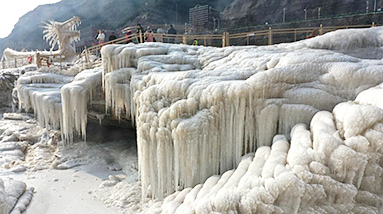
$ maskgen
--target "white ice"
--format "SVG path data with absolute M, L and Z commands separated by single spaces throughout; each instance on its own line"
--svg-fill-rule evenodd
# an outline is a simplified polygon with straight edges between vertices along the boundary
M 143 197 L 161 198 L 175 191 L 190 187 L 204 181 L 213 174 L 221 174 L 237 166 L 243 155 L 255 151 L 261 146 L 271 146 L 274 135 L 281 134 L 288 136 L 293 126 L 298 123 L 309 124 L 313 116 L 321 110 L 331 111 L 338 103 L 355 99 L 360 92 L 377 85 L 383 81 L 383 62 L 379 60 L 371 60 L 373 54 L 381 50 L 383 28 L 336 31 L 323 36 L 295 43 L 260 47 L 234 47 L 220 48 L 150 43 L 135 45 L 107 45 L 101 50 L 103 61 L 103 87 L 105 91 L 107 108 L 118 118 L 131 118 L 137 127 L 137 138 Z M 355 57 L 347 52 L 367 49 L 376 50 L 370 54 L 363 50 L 364 57 Z M 368 125 L 375 121 L 365 121 Z
M 63 86 L 61 89 L 62 106 L 63 122 L 62 130 L 64 137 L 67 141 L 72 142 L 74 134 L 77 135 L 81 135 L 86 140 L 86 129 L 88 109 L 88 104 L 96 94 L 97 87 L 101 88 L 101 69 L 99 68 L 89 70 L 85 70 L 80 73 L 76 75 L 75 79 L 70 83 Z
M 221 48 L 153 43 L 121 45 L 108 45 L 102 48 L 102 76 L 80 86 L 64 86 L 61 91 L 74 91 L 62 94 L 63 100 L 69 100 L 73 97 L 85 97 L 81 101 L 73 100 L 62 106 L 71 110 L 63 111 L 63 117 L 71 121 L 63 132 L 70 142 L 75 133 L 83 135 L 86 122 L 87 105 L 91 102 L 91 92 L 100 84 L 104 90 L 107 110 L 119 119 L 131 119 L 137 130 L 137 143 L 143 200 L 148 197 L 160 199 L 175 192 L 162 206 L 158 202 L 153 209 L 171 213 L 194 209 L 198 213 L 221 212 L 225 213 L 268 212 L 333 212 L 337 211 L 361 213 L 364 209 L 377 213 L 381 203 L 379 188 L 371 188 L 381 183 L 380 144 L 382 111 L 376 93 L 380 88 L 368 89 L 383 83 L 383 61 L 376 59 L 375 53 L 381 53 L 383 27 L 366 29 L 337 31 L 326 35 L 295 43 L 260 47 L 233 47 Z M 28 107 L 26 100 L 32 96 L 23 91 L 21 101 Z M 249 156 L 242 160 L 242 155 L 255 152 L 255 157 Z M 215 174 L 222 174 L 221 178 L 215 177 L 205 180 Z M 208 186 L 201 185 L 206 180 Z M 227 171 L 238 167 L 235 171 Z
M 198 214 L 207 213 L 381 213 L 383 209 L 382 187 L 383 183 L 382 175 L 383 169 L 382 159 L 383 155 L 382 145 L 383 129 L 383 110 L 375 105 L 357 104 L 357 102 L 370 103 L 382 99 L 375 96 L 375 90 L 380 90 L 380 85 L 360 93 L 364 96 L 353 102 L 346 102 L 337 105 L 332 113 L 327 111 L 319 111 L 313 118 L 310 125 L 310 130 L 305 124 L 298 124 L 291 130 L 290 141 L 284 136 L 279 135 L 275 136 L 271 147 L 266 146 L 258 148 L 255 154 L 244 156 L 234 172 L 229 171 L 221 176 L 214 176 L 206 180 L 204 184 L 199 184 L 180 198 L 182 191 L 166 197 L 161 206 L 157 204 L 145 213 L 175 213 L 194 213 Z M 191 204 L 187 199 L 193 191 L 192 197 L 197 196 Z M 203 190 L 205 189 L 211 190 L 207 195 Z M 214 179 L 213 183 L 209 182 Z

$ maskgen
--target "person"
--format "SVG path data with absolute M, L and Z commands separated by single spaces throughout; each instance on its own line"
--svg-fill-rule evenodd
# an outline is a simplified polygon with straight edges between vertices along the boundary
M 114 33 L 115 32 L 112 32 L 108 39 L 110 41 L 116 40 L 117 38 Z M 114 43 L 114 42 L 113 41 L 113 43 Z
M 306 39 L 312 38 L 317 36 L 318 34 L 318 29 L 314 29 L 316 30 L 313 30 L 311 34 L 306 37 Z
M 137 31 L 136 31 L 138 38 L 138 43 L 142 43 L 144 42 L 143 35 L 144 37 L 143 33 L 143 29 L 141 25 L 142 24 L 137 24 Z
M 170 25 L 170 27 L 167 31 L 167 34 L 175 34 L 173 35 L 177 34 L 177 33 L 174 27 L 172 26 L 174 25 Z M 169 36 L 168 43 L 174 43 L 175 37 L 176 36 Z
M 47 65 L 49 68 L 51 64 L 52 66 L 54 62 L 53 56 L 52 55 L 48 57 Z
M 153 42 L 155 41 L 154 37 L 154 33 L 153 32 L 150 28 L 149 26 L 148 26 L 146 31 L 144 35 L 146 43 L 147 42 Z
M 166 30 L 161 28 L 158 28 L 157 31 L 158 34 L 165 34 L 166 32 Z
M 128 29 L 125 35 L 126 44 L 128 44 L 132 41 L 131 36 L 133 34 L 131 30 L 132 29 Z
M 192 46 L 193 45 L 194 46 L 198 46 L 198 41 L 199 40 L 195 39 L 194 38 Z
M 32 56 L 30 54 L 27 59 L 28 64 L 31 64 L 32 62 Z
M 99 30 L 98 32 L 98 36 L 97 34 L 96 39 L 98 40 L 98 44 L 100 45 L 104 44 L 105 36 L 105 34 L 101 31 L 103 30 Z

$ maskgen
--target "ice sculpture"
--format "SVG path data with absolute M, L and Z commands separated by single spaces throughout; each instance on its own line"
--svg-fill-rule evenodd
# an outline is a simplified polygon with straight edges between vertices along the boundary
M 65 56 L 65 61 L 70 62 L 74 61 L 76 58 L 76 53 L 74 43 L 80 41 L 80 31 L 77 30 L 77 28 L 81 23 L 81 19 L 75 16 L 74 17 L 64 22 L 58 22 L 52 20 L 45 24 L 43 33 L 46 34 L 42 37 L 51 45 L 51 51 L 26 52 L 19 52 L 8 48 L 4 50 L 3 56 L 8 60 L 15 58 L 26 58 L 37 53 L 40 53 L 40 56 Z M 58 45 L 58 50 L 54 51 L 52 50 Z

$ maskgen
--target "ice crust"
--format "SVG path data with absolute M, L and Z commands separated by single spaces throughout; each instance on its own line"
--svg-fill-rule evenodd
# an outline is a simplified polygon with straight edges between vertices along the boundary
M 75 134 L 85 135 L 87 105 L 91 102 L 92 92 L 100 84 L 105 93 L 106 109 L 118 119 L 131 119 L 137 129 L 137 143 L 143 200 L 149 197 L 161 199 L 170 194 L 163 204 L 156 203 L 152 212 L 176 213 L 191 209 L 198 213 L 219 212 L 223 213 L 312 212 L 334 212 L 338 210 L 359 213 L 365 210 L 377 212 L 381 202 L 379 189 L 372 186 L 381 184 L 380 145 L 382 111 L 375 91 L 380 91 L 380 87 L 369 89 L 383 82 L 383 61 L 367 59 L 381 50 L 383 28 L 378 28 L 339 31 L 296 43 L 259 47 L 252 46 L 219 48 L 153 43 L 118 45 L 107 45 L 102 48 L 102 74 L 92 78 L 86 75 L 90 82 L 65 85 L 60 91 L 63 102 L 64 137 L 70 142 Z M 21 103 L 27 107 L 44 109 L 30 101 L 41 92 L 29 93 L 21 88 Z M 247 155 L 243 160 L 242 155 L 255 152 L 255 157 Z M 59 124 L 52 119 L 48 119 L 47 123 Z M 360 51 L 361 58 L 351 54 Z M 208 178 L 216 174 L 223 175 L 218 177 Z M 365 49 L 374 50 L 370 53 Z M 201 185 L 205 180 L 207 185 Z

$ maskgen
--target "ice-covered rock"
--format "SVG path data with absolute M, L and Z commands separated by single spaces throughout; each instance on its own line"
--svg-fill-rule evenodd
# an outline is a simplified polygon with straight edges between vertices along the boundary
M 9 179 L 4 182 L 0 178 L 0 214 L 19 214 L 25 211 L 32 199 L 34 188 L 28 188 L 24 182 L 15 180 Z
M 18 78 L 17 91 L 19 102 L 19 109 L 23 109 L 26 111 L 33 109 L 35 116 L 42 127 L 48 127 L 54 129 L 59 129 L 62 125 L 62 114 L 61 97 L 60 88 L 67 83 L 71 82 L 74 78 L 72 77 L 49 73 L 33 72 L 29 72 Z
M 220 176 L 213 176 L 204 183 L 195 186 L 192 190 L 177 192 L 167 197 L 161 205 L 156 204 L 149 208 L 146 213 L 179 213 L 194 213 L 198 214 L 213 213 L 370 213 L 381 213 L 383 206 L 382 188 L 383 183 L 382 176 L 383 169 L 382 154 L 383 119 L 374 117 L 381 112 L 380 108 L 353 103 L 341 103 L 335 107 L 333 113 L 325 111 L 318 112 L 311 121 L 310 130 L 303 124 L 296 124 L 291 132 L 290 141 L 284 136 L 275 136 L 271 147 L 260 147 L 254 155 L 248 155 L 244 157 L 234 171 L 229 171 Z M 355 125 L 338 126 L 338 113 L 346 114 L 345 119 L 352 118 L 349 122 Z M 370 97 L 380 86 L 363 92 L 365 96 Z M 367 123 L 355 118 L 363 115 L 364 121 L 371 121 Z M 370 114 L 360 114 L 360 112 L 370 112 Z M 351 130 L 356 130 L 350 134 L 346 134 Z M 343 138 L 342 133 L 349 137 Z M 205 189 L 209 190 L 206 195 Z M 359 131 L 362 126 L 363 131 Z M 349 107 L 341 107 L 345 105 Z
M 3 214 L 8 214 L 8 209 L 9 211 L 8 205 L 7 198 L 4 186 L 4 183 L 2 179 L 0 179 L 0 213 Z
M 0 93 L 0 106 L 2 107 L 6 106 L 8 107 L 12 106 L 12 92 L 16 81 L 20 74 L 20 69 L 7 69 L 3 70 L 0 70 L 0 89 L 2 93 Z
M 352 56 L 348 51 L 364 48 L 380 48 L 382 28 L 341 31 L 310 40 L 287 44 L 259 47 L 234 47 L 220 48 L 152 43 L 136 45 L 107 45 L 101 50 L 103 59 L 103 85 L 106 95 L 106 106 L 119 118 L 131 118 L 136 123 L 143 197 L 150 195 L 155 198 L 160 198 L 172 192 L 193 186 L 205 180 L 213 174 L 220 174 L 236 166 L 240 161 L 242 155 L 255 151 L 259 146 L 270 146 L 274 135 L 279 134 L 288 135 L 294 125 L 298 123 L 309 124 L 313 116 L 320 110 L 331 111 L 338 103 L 349 100 L 354 100 L 361 91 L 380 84 L 383 80 L 382 61 L 364 59 Z M 347 138 L 357 135 L 364 131 L 362 127 L 357 132 L 347 131 Z M 347 129 L 352 128 L 351 120 L 345 123 Z M 371 113 L 368 107 L 363 111 L 365 116 Z M 343 35 L 341 43 L 337 43 L 339 35 Z M 374 122 L 365 120 L 365 127 Z
M 62 131 L 64 136 L 67 141 L 72 142 L 74 135 L 82 135 L 83 139 L 86 139 L 86 130 L 88 110 L 88 105 L 96 95 L 97 88 L 101 89 L 101 73 L 102 73 L 100 68 L 95 68 L 97 69 L 86 70 L 76 75 L 75 79 L 72 82 L 65 85 L 61 88 L 62 108 L 62 112 L 64 116 L 63 121 Z
M 271 167 L 271 171 L 254 170 L 255 177 L 264 176 L 268 179 L 255 179 L 252 184 L 242 184 L 244 188 L 253 185 L 260 187 L 251 193 L 263 198 L 256 212 L 298 211 L 300 194 L 305 194 L 304 201 L 310 203 L 320 202 L 330 189 L 344 189 L 346 198 L 338 199 L 338 193 L 330 193 L 321 208 L 326 211 L 353 209 L 348 203 L 358 193 L 357 189 L 363 185 L 360 174 L 368 162 L 369 144 L 361 136 L 367 133 L 374 139 L 379 136 L 381 112 L 377 106 L 368 106 L 377 102 L 373 95 L 366 95 L 352 104 L 343 103 L 335 108 L 333 116 L 320 110 L 332 111 L 338 103 L 355 99 L 359 93 L 383 82 L 383 61 L 367 59 L 381 49 L 383 27 L 378 28 L 339 31 L 302 42 L 258 47 L 231 47 L 221 48 L 153 43 L 118 45 L 107 45 L 102 48 L 102 76 L 93 70 L 83 72 L 86 78 L 63 86 L 72 80 L 66 78 L 42 74 L 20 78 L 18 86 L 21 106 L 34 109 L 41 124 L 52 124 L 56 128 L 63 127 L 64 136 L 70 142 L 75 134 L 85 136 L 87 108 L 96 86 L 101 85 L 105 93 L 106 110 L 119 119 L 131 119 L 137 129 L 137 141 L 142 191 L 142 197 L 162 198 L 174 192 L 199 184 L 214 174 L 222 174 L 238 165 L 243 155 L 254 152 L 257 160 Z M 216 212 L 225 212 L 238 206 L 242 193 L 231 192 L 231 186 L 220 192 L 215 202 L 221 208 Z M 273 138 L 277 133 L 288 137 L 277 137 L 276 154 L 283 158 L 267 159 L 273 153 L 260 146 L 272 146 Z M 297 124 L 309 125 L 314 115 L 322 115 L 325 120 L 313 119 L 319 124 L 308 131 L 304 125 L 293 127 Z M 284 146 L 289 140 L 292 144 L 291 150 L 300 153 L 299 157 L 287 154 Z M 45 85 L 36 90 L 35 83 L 43 81 L 51 84 L 54 78 L 60 79 L 60 83 Z M 305 184 L 310 179 L 326 187 L 316 189 Z M 195 204 L 198 190 L 192 191 L 187 204 Z M 243 202 L 249 205 L 242 210 L 246 212 L 256 199 L 250 197 Z M 357 157 L 357 164 L 345 163 L 343 158 Z M 253 166 L 262 167 L 259 163 L 246 165 L 240 174 Z M 347 208 L 326 206 L 337 201 Z M 291 168 L 283 166 L 284 158 L 295 166 Z M 298 192 L 289 194 L 283 190 L 299 188 Z M 281 201 L 277 200 L 279 194 L 286 195 Z M 309 198 L 311 190 L 317 197 Z M 357 198 L 365 198 L 367 194 L 363 193 Z M 201 210 L 210 210 L 209 204 Z M 313 176 L 311 170 L 321 176 Z M 309 142 L 311 131 L 314 138 Z M 311 147 L 321 152 L 312 152 Z M 176 203 L 183 199 L 181 194 Z M 371 54 L 365 50 L 375 50 Z M 64 121 L 64 125 L 60 127 L 60 121 Z M 237 183 L 237 178 L 231 182 Z M 364 142 L 359 146 L 358 141 Z M 258 157 L 257 152 L 263 153 Z M 61 113 L 61 99 L 63 104 Z

